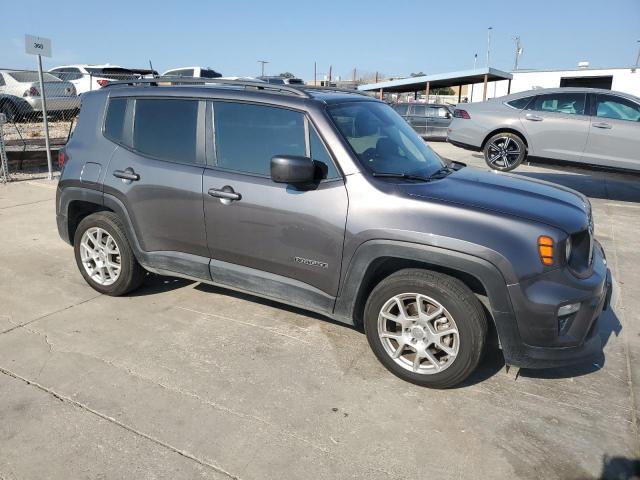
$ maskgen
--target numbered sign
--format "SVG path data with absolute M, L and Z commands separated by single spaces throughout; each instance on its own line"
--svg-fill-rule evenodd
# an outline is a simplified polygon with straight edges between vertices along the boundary
M 52 55 L 51 40 L 47 38 L 29 35 L 25 35 L 25 50 L 27 54 L 42 55 L 40 56 L 51 57 Z

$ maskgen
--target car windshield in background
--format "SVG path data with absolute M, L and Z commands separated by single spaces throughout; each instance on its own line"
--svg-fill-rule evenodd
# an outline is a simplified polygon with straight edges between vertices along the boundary
M 444 164 L 434 151 L 421 139 L 402 117 L 386 104 L 375 102 L 366 101 L 341 104 L 328 107 L 328 112 L 342 134 L 356 154 L 363 165 L 376 174 L 392 174 L 428 177 L 443 168 Z
M 39 82 L 38 72 L 23 71 L 25 72 L 10 72 L 8 73 L 12 78 L 18 82 L 25 83 Z M 61 80 L 57 77 L 48 73 L 43 72 L 43 82 L 61 82 Z

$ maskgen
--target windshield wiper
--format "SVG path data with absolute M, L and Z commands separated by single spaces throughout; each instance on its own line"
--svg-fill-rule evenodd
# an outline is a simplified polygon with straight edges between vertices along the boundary
M 433 179 L 430 177 L 404 173 L 386 172 L 374 172 L 371 174 L 375 177 L 390 178 L 397 178 L 427 182 L 431 181 Z
M 428 176 L 430 180 L 443 178 L 456 170 L 447 165 L 445 165 L 433 173 Z

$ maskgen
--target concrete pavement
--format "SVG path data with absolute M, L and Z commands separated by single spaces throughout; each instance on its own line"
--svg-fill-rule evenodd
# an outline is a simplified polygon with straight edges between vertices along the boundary
M 615 478 L 636 468 L 640 453 L 638 423 L 640 312 L 640 177 L 545 165 L 519 167 L 518 174 L 552 179 L 586 192 L 593 201 L 597 238 L 603 243 L 617 283 L 613 307 L 600 322 L 600 333 L 606 341 L 605 357 L 594 364 L 547 371 L 522 371 L 517 381 L 503 373 L 499 353 L 490 350 L 476 375 L 463 387 L 445 392 L 422 389 L 393 377 L 375 360 L 362 333 L 307 312 L 206 285 L 151 274 L 142 289 L 125 298 L 102 297 L 85 284 L 76 267 L 71 248 L 58 239 L 54 216 L 55 183 L 40 180 L 16 182 L 0 188 L 0 479 L 47 478 L 212 478 L 216 479 L 351 478 Z M 446 157 L 482 166 L 482 159 L 444 143 L 432 145 Z

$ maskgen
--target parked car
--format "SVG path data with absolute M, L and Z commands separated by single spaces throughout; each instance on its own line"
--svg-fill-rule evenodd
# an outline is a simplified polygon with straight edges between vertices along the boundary
M 41 113 L 43 109 L 38 72 L 34 71 L 0 70 L 0 113 L 5 113 L 8 122 L 17 122 Z M 80 106 L 80 102 L 76 95 L 75 89 L 73 85 L 45 72 L 43 76 L 44 89 L 46 97 L 47 112 L 52 115 L 68 118 L 76 115 Z
M 480 103 L 467 104 L 454 111 L 454 120 L 450 126 L 448 139 L 452 144 L 473 150 L 482 151 L 488 166 L 496 170 L 508 171 L 514 169 L 527 158 L 539 157 L 558 160 L 640 171 L 640 98 L 623 93 L 608 90 L 581 88 L 559 88 L 534 90 L 507 96 Z
M 208 67 L 207 68 L 203 67 L 195 66 L 193 67 L 183 67 L 169 70 L 163 73 L 163 76 L 193 77 L 198 78 L 218 78 L 222 77 L 222 74 Z
M 49 73 L 56 76 L 61 79 L 73 83 L 78 94 L 79 95 L 92 90 L 97 90 L 114 81 L 123 80 L 139 79 L 154 73 L 152 70 L 140 69 L 130 69 L 108 64 L 102 65 L 75 65 L 61 66 L 50 69 Z
M 270 84 L 289 85 L 304 85 L 304 80 L 297 78 L 293 78 L 278 76 L 259 76 L 258 79 Z
M 424 138 L 438 138 L 445 139 L 447 136 L 447 130 L 453 117 L 453 107 L 446 104 L 428 104 L 415 102 L 413 103 L 398 103 L 392 104 L 392 108 L 404 118 L 413 127 L 416 132 Z
M 335 320 L 363 328 L 375 355 L 395 375 L 420 385 L 442 388 L 458 385 L 476 369 L 487 343 L 488 321 L 494 324 L 507 365 L 522 367 L 547 367 L 582 361 L 602 352 L 595 322 L 610 299 L 611 280 L 601 245 L 594 239 L 590 203 L 582 194 L 544 182 L 507 175 L 499 176 L 460 164 L 446 165 L 399 115 L 384 103 L 363 95 L 267 84 L 261 89 L 225 86 L 160 86 L 151 82 L 145 86 L 114 85 L 85 95 L 77 128 L 58 159 L 63 168 L 57 190 L 56 210 L 59 235 L 73 246 L 77 265 L 86 282 L 98 292 L 117 297 L 140 287 L 147 271 L 186 278 L 249 293 L 320 313 Z

